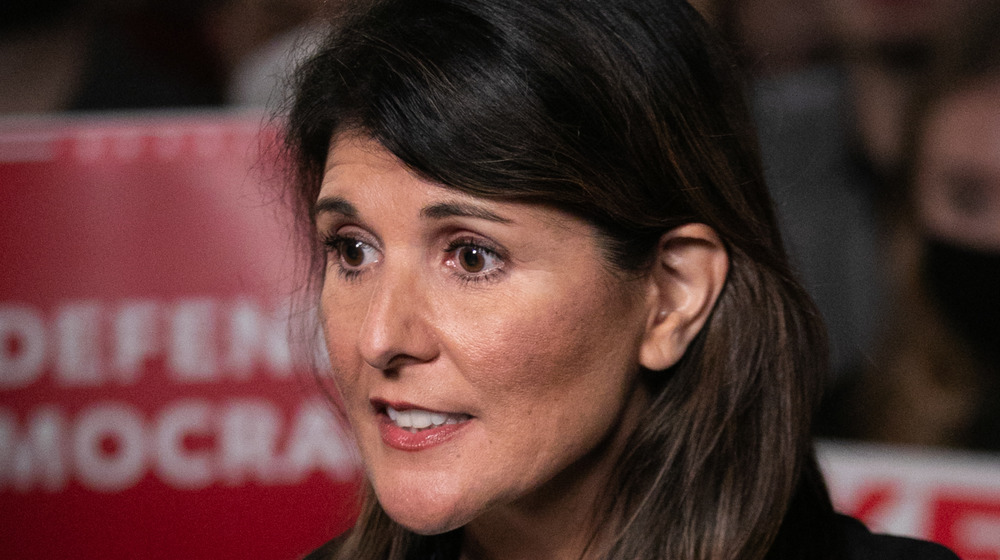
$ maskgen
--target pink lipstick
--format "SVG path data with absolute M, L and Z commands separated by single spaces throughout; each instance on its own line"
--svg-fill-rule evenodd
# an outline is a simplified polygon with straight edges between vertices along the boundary
M 420 451 L 443 443 L 449 440 L 468 424 L 471 418 L 468 414 L 439 412 L 421 408 L 405 403 L 389 403 L 373 400 L 372 404 L 376 409 L 380 433 L 384 443 L 392 448 L 404 451 Z

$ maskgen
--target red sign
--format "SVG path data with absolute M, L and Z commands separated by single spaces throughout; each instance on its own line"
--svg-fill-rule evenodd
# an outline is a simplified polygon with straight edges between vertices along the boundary
M 901 447 L 824 442 L 820 449 L 820 459 L 826 473 L 835 507 L 862 520 L 874 531 L 911 536 L 935 541 L 948 546 L 964 560 L 1000 560 L 1000 456 L 993 454 L 960 452 Z
M 257 117 L 174 117 L 136 119 L 11 121 L 0 124 L 0 396 L 0 558 L 40 558 L 296 558 L 348 526 L 352 517 L 358 468 L 352 449 L 311 376 L 314 351 L 307 311 L 289 319 L 298 301 L 295 267 L 299 260 L 277 193 L 279 174 L 260 148 L 269 144 Z

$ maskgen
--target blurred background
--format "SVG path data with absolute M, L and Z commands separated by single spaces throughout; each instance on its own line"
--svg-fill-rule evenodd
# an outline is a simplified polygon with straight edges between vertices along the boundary
M 302 323 L 293 304 L 299 287 L 293 231 L 280 200 L 281 168 L 276 165 L 274 116 L 282 113 L 291 69 L 322 39 L 325 14 L 336 0 L 6 0 L 0 7 L 0 249 L 0 521 L 0 557 L 57 557 L 72 549 L 84 557 L 203 558 L 242 554 L 257 558 L 296 558 L 350 524 L 357 473 L 350 448 L 312 383 L 313 364 L 286 325 Z M 837 506 L 881 530 L 929 537 L 953 547 L 965 560 L 1000 558 L 1000 0 L 693 0 L 735 51 L 746 69 L 747 94 L 756 115 L 764 164 L 790 252 L 831 333 L 831 368 L 827 393 L 815 427 Z

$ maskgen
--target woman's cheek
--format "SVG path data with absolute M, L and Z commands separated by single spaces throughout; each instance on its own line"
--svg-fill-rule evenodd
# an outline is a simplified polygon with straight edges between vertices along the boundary
M 495 391 L 491 398 L 502 400 L 517 399 L 528 396 L 547 386 L 562 386 L 573 369 L 572 364 L 577 354 L 576 327 L 558 313 L 543 305 L 520 305 L 517 310 L 498 312 L 488 319 L 477 321 L 474 330 L 457 323 L 452 339 L 456 342 L 452 357 L 463 372 L 482 390 Z
M 336 329 L 331 325 L 332 321 L 328 318 L 325 323 L 323 331 L 330 367 L 329 372 L 343 403 L 351 403 L 350 398 L 358 388 L 359 374 L 362 368 L 360 356 L 349 341 L 354 339 L 343 328 Z

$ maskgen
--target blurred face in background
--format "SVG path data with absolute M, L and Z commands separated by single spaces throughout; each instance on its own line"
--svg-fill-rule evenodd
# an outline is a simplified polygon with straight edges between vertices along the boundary
M 916 189 L 918 213 L 921 224 L 929 233 L 972 248 L 1000 251 L 1000 77 L 996 77 L 985 84 L 947 96 L 930 112 L 924 131 Z
M 982 363 L 1000 367 L 1000 76 L 945 96 L 928 113 L 921 140 L 914 194 L 918 225 L 923 234 L 922 280 L 932 303 L 954 331 L 961 335 Z

